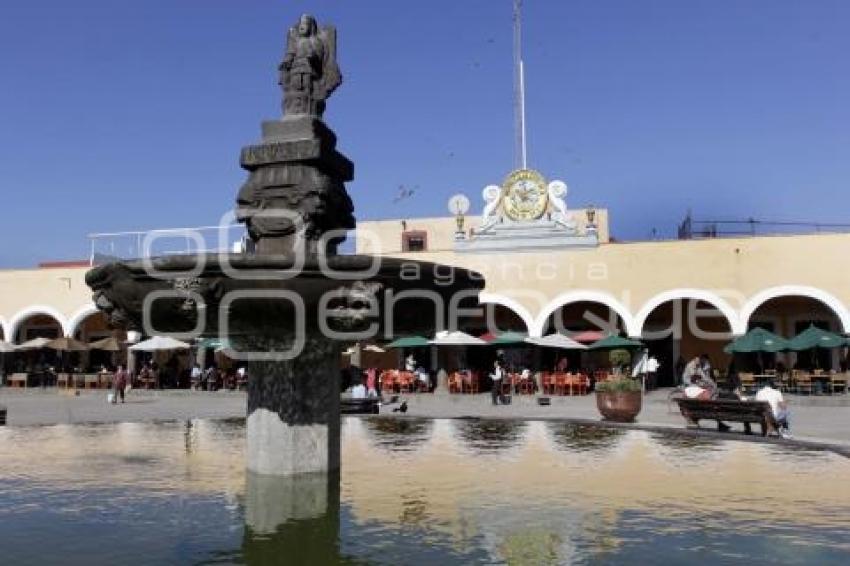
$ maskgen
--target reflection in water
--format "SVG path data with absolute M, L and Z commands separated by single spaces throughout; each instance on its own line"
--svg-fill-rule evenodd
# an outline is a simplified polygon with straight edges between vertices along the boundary
M 463 419 L 455 421 L 457 433 L 471 451 L 478 453 L 485 452 L 496 452 L 517 446 L 521 441 L 528 426 L 526 422 L 522 421 L 503 419 Z
M 725 445 L 724 441 L 716 437 L 700 436 L 695 436 L 683 434 L 673 434 L 652 433 L 652 439 L 660 445 L 673 451 L 680 452 L 682 457 L 687 457 L 695 455 L 703 455 L 708 452 L 714 452 L 723 450 Z
M 429 439 L 433 421 L 429 419 L 411 418 L 400 418 L 372 417 L 363 419 L 367 427 L 372 434 L 375 444 L 391 451 L 406 451 L 415 450 Z
M 586 452 L 594 452 L 613 449 L 626 432 L 624 429 L 596 426 L 555 422 L 547 422 L 547 427 L 556 445 L 560 448 L 571 451 Z
M 338 474 L 306 474 L 292 478 L 284 478 L 258 475 L 246 472 L 245 510 L 245 526 L 241 551 L 242 557 L 247 564 L 327 564 L 350 563 L 341 557 L 339 547 L 340 492 Z
M 841 483 L 850 475 L 850 460 L 825 452 L 799 451 L 777 446 L 538 422 L 352 419 L 343 423 L 342 478 L 316 474 L 293 480 L 244 473 L 244 420 L 10 428 L 0 429 L 0 557 L 2 564 L 329 564 L 564 564 L 625 563 L 644 564 L 700 562 L 845 564 L 850 547 L 850 493 Z

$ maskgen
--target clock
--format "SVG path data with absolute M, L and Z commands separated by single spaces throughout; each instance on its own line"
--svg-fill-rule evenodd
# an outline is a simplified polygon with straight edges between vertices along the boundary
M 503 186 L 503 206 L 505 214 L 511 219 L 517 221 L 537 220 L 545 213 L 548 203 L 548 192 L 544 178 L 536 171 L 525 169 L 513 171 L 506 179 Z

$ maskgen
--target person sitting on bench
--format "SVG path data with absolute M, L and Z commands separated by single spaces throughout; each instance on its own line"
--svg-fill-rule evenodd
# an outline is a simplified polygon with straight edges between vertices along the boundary
M 685 388 L 684 393 L 686 397 L 690 399 L 709 400 L 713 399 L 717 389 L 712 390 L 711 386 L 698 376 L 691 380 L 691 384 Z M 729 431 L 731 427 L 719 420 L 717 420 L 718 431 L 725 432 Z
M 772 380 L 770 380 L 755 394 L 755 400 L 769 403 L 774 419 L 777 422 L 779 435 L 787 439 L 793 438 L 790 431 L 790 411 L 786 402 L 780 390 L 776 389 Z

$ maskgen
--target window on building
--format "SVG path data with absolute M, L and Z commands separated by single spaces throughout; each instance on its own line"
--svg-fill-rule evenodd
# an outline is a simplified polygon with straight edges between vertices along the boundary
M 406 231 L 402 233 L 402 252 L 419 252 L 427 250 L 427 232 L 423 231 Z

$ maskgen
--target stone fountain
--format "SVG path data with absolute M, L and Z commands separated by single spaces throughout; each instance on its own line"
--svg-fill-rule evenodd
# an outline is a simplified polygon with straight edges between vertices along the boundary
M 291 476 L 313 472 L 334 474 L 340 466 L 339 367 L 341 344 L 371 337 L 428 332 L 452 326 L 452 312 L 477 305 L 477 293 L 485 283 L 477 273 L 427 263 L 378 257 L 337 254 L 337 248 L 355 224 L 353 206 L 343 183 L 353 179 L 353 163 L 336 149 L 336 134 L 321 120 L 327 99 L 343 80 L 336 62 L 336 30 L 329 26 L 320 28 L 313 17 L 305 15 L 289 30 L 285 56 L 279 68 L 284 111 L 282 119 L 262 123 L 262 142 L 242 149 L 241 165 L 249 174 L 237 197 L 236 217 L 243 222 L 254 245 L 253 253 L 173 256 L 102 265 L 91 270 L 86 277 L 96 303 L 114 326 L 149 334 L 168 334 L 178 338 L 220 337 L 229 340 L 235 358 L 248 370 L 247 437 L 247 469 L 256 475 Z

